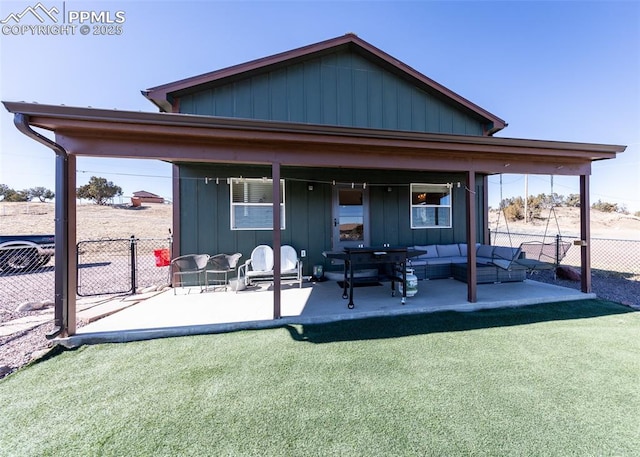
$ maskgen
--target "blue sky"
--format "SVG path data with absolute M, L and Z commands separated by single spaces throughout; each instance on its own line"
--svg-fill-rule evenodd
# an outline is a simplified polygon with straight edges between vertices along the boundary
M 66 36 L 39 36 L 0 34 L 0 100 L 7 100 L 156 112 L 156 108 L 140 94 L 140 90 L 233 65 L 352 32 L 443 85 L 507 121 L 510 125 L 495 136 L 628 145 L 627 151 L 614 160 L 594 163 L 591 181 L 591 199 L 623 204 L 631 211 L 640 211 L 640 1 L 532 1 L 415 1 L 411 2 L 359 1 L 220 2 L 156 1 L 68 1 L 64 2 L 65 11 L 124 11 L 123 35 L 115 36 L 70 35 Z M 17 132 L 11 115 L 2 108 L 0 115 L 0 182 L 18 190 L 42 185 L 54 190 L 54 153 Z M 79 158 L 78 163 L 78 186 L 87 182 L 92 175 L 104 177 L 121 186 L 126 197 L 138 190 L 147 190 L 171 198 L 170 166 L 161 162 Z M 524 195 L 524 176 L 503 175 L 503 197 Z M 578 193 L 579 177 L 555 177 L 553 190 L 560 194 Z M 0 20 L 38 2 L 1 1 Z M 551 192 L 549 176 L 529 176 L 530 194 Z M 497 207 L 500 195 L 499 176 L 490 177 L 490 204 Z M 42 1 L 43 6 L 63 8 L 63 1 Z

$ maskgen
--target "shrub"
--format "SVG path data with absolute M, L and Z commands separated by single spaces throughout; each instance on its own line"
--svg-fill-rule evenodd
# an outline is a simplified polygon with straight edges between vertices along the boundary
M 580 195 L 578 194 L 571 194 L 566 198 L 565 202 L 565 206 L 570 207 L 580 207 Z
M 506 219 L 512 221 L 520 220 L 524 219 L 524 201 L 522 197 L 513 197 L 502 200 L 500 207 L 503 211 Z
M 616 212 L 620 213 L 627 214 L 626 208 L 624 205 L 620 206 L 617 203 L 603 202 L 599 199 L 597 202 L 592 204 L 592 209 L 598 210 L 604 212 Z

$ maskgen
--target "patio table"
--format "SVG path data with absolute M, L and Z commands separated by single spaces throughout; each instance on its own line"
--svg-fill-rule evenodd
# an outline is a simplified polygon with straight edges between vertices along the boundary
M 416 250 L 409 250 L 404 247 L 364 247 L 352 248 L 346 247 L 343 252 L 335 251 L 326 251 L 322 254 L 327 258 L 342 260 L 344 261 L 344 266 L 343 299 L 349 299 L 348 308 L 353 309 L 355 305 L 353 299 L 354 279 L 354 267 L 357 265 L 380 264 L 392 264 L 391 285 L 392 296 L 395 296 L 395 282 L 401 281 L 406 285 L 406 274 L 407 260 L 412 257 L 418 256 L 424 253 L 424 251 Z M 402 287 L 402 295 L 401 304 L 406 304 L 406 287 Z

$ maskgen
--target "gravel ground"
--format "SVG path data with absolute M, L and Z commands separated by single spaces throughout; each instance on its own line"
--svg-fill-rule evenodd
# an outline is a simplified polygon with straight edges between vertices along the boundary
M 619 274 L 596 270 L 592 270 L 592 290 L 599 298 L 623 304 L 634 308 L 640 311 L 640 276 L 625 278 Z M 581 283 L 564 279 L 554 279 L 552 270 L 536 272 L 531 279 L 542 282 L 549 283 L 573 289 L 580 290 Z
M 52 347 L 45 335 L 53 330 L 53 323 L 50 321 L 31 330 L 5 337 L 0 337 L 0 379 L 26 365 L 34 359 L 38 358 Z M 592 277 L 592 289 L 599 298 L 624 304 L 640 311 L 640 276 L 625 278 L 606 272 L 594 271 Z M 45 313 L 51 314 L 51 309 L 34 311 L 21 312 L 0 303 L 0 323 L 7 322 L 21 317 L 37 315 Z M 580 283 L 562 279 L 554 279 L 552 271 L 542 271 L 534 274 L 533 279 L 539 281 L 576 289 L 580 289 Z M 82 326 L 83 322 L 78 322 L 78 326 Z
M 40 357 L 50 350 L 52 346 L 50 341 L 45 337 L 48 333 L 52 332 L 54 327 L 52 319 L 45 323 L 29 330 L 8 336 L 0 337 L 0 379 L 9 374 L 26 365 L 33 360 Z M 0 303 L 0 323 L 6 322 L 23 317 L 44 315 L 52 316 L 52 309 L 35 311 L 19 312 L 14 309 L 7 309 L 7 306 Z M 82 321 L 77 322 L 78 327 L 85 325 Z
M 0 338 L 0 378 L 1 378 L 23 366 L 29 363 L 32 359 L 37 357 L 49 348 L 49 341 L 44 336 L 53 329 L 53 323 L 48 323 L 27 331 L 5 337 Z M 34 313 L 15 313 L 20 317 Z M 3 313 L 1 318 L 4 320 L 7 313 Z

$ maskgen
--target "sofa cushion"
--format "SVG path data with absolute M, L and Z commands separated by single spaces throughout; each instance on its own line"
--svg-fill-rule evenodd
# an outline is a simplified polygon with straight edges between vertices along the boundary
M 421 251 L 426 251 L 426 253 L 425 254 L 421 254 L 418 258 L 420 259 L 437 258 L 438 256 L 437 250 L 435 245 L 425 245 L 421 246 L 417 245 L 414 248 Z
M 460 256 L 460 252 L 459 248 L 457 244 L 449 244 L 445 245 L 437 245 L 436 247 L 438 254 L 439 257 L 449 257 Z
M 462 263 L 466 264 L 468 260 L 466 256 L 458 256 L 456 257 L 451 257 L 449 258 L 452 264 L 453 263 Z
M 503 269 L 508 270 L 511 266 L 512 261 L 508 260 L 499 258 L 494 258 L 492 262 L 492 264 Z
M 467 244 L 465 243 L 459 243 L 458 245 L 460 252 L 460 256 L 466 256 L 468 255 L 467 248 Z
M 519 248 L 515 248 L 499 246 L 495 246 L 493 253 L 493 259 L 501 259 L 510 261 L 514 259 L 518 254 Z
M 494 246 L 488 245 L 479 245 L 476 252 L 476 255 L 478 258 L 482 257 L 492 259 L 493 255 Z
M 427 265 L 440 265 L 451 264 L 451 257 L 443 257 L 441 258 L 435 258 L 427 259 Z

